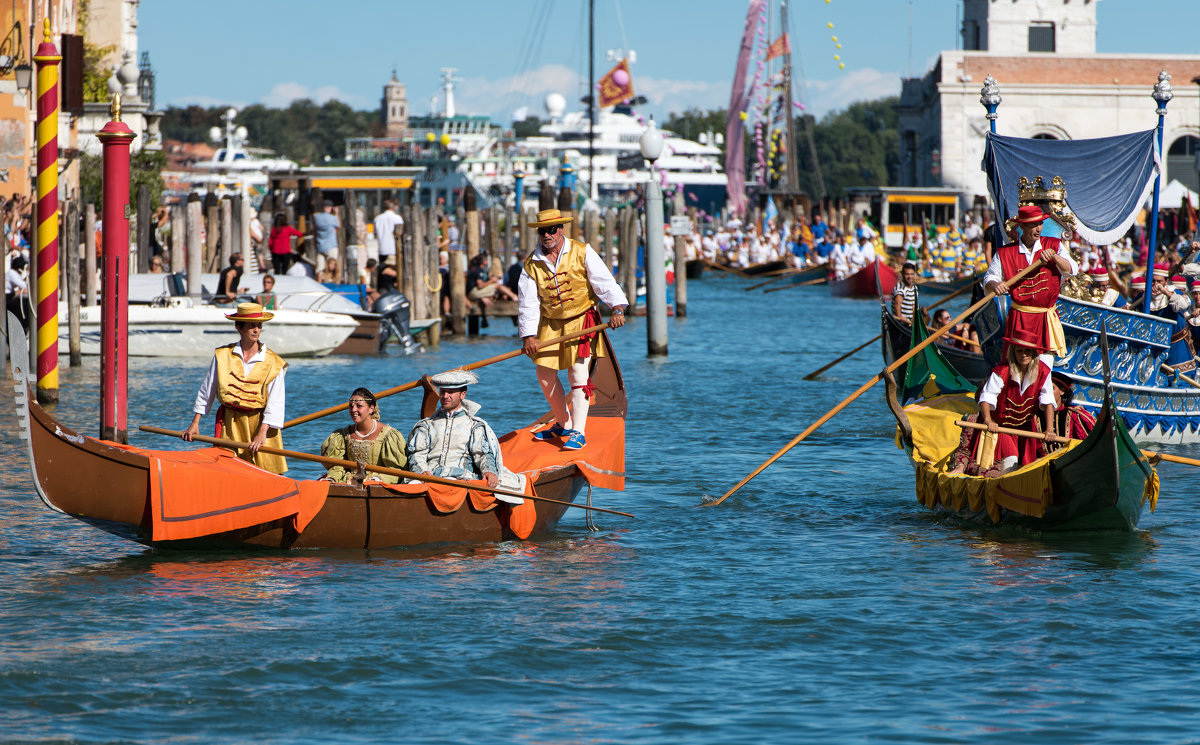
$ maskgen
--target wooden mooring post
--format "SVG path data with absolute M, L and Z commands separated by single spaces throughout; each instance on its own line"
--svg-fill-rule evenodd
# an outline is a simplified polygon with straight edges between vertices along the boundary
M 95 207 L 94 203 L 88 203 L 85 208 L 84 227 L 84 246 L 85 276 L 84 281 L 86 293 L 86 302 L 88 306 L 95 306 L 98 302 L 97 250 L 96 241 L 96 218 Z
M 68 309 L 69 367 L 79 367 L 82 363 L 80 317 L 81 312 L 80 279 L 80 227 L 78 203 L 74 201 L 68 201 L 64 212 L 65 268 L 65 291 Z

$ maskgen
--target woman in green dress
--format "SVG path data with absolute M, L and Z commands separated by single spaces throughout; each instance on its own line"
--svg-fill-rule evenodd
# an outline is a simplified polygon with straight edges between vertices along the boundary
M 379 421 L 379 412 L 375 397 L 369 390 L 360 387 L 354 390 L 349 399 L 349 413 L 353 424 L 333 431 L 322 444 L 321 450 L 322 456 L 393 468 L 402 469 L 406 466 L 405 439 L 399 431 Z M 324 478 L 339 483 L 350 482 L 354 472 L 341 466 L 332 466 Z M 389 483 L 398 483 L 398 476 L 367 471 L 369 477 Z

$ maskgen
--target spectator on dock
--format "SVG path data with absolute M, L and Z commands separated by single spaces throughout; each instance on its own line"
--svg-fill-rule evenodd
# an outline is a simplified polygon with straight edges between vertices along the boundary
M 263 291 L 256 296 L 256 301 L 266 310 L 273 310 L 277 309 L 277 298 L 274 292 L 274 288 L 276 281 L 273 275 L 268 274 L 263 276 L 262 281 Z
M 293 253 L 291 239 L 295 238 L 300 239 L 304 237 L 303 233 L 287 224 L 287 218 L 283 212 L 275 214 L 273 225 L 268 242 L 272 256 L 273 270 L 276 275 L 285 275 L 291 266 Z
M 335 206 L 331 200 L 323 200 L 323 210 L 313 215 L 313 220 L 317 252 L 325 257 L 337 258 L 338 250 L 337 232 L 341 226 L 340 220 L 334 212 Z
M 364 464 L 399 469 L 404 469 L 408 462 L 406 454 L 406 442 L 402 434 L 391 426 L 381 422 L 376 398 L 367 388 L 355 388 L 349 397 L 348 408 L 351 424 L 333 431 L 321 445 L 321 455 L 325 457 L 353 461 Z M 323 479 L 337 483 L 346 483 L 352 480 L 354 473 L 342 466 L 331 466 Z M 399 476 L 368 471 L 368 478 L 394 484 L 399 482 Z
M 383 257 L 382 263 L 379 267 L 376 276 L 376 287 L 379 295 L 383 296 L 397 291 L 397 285 L 398 273 L 396 267 L 396 256 L 393 254 Z
M 378 255 L 381 261 L 387 257 L 396 255 L 395 231 L 396 227 L 405 225 L 403 218 L 395 212 L 396 201 L 392 199 L 387 199 L 383 201 L 384 211 L 375 217 L 373 224 L 374 234 L 378 243 Z
M 21 324 L 28 330 L 29 324 L 29 317 L 26 311 L 29 301 L 28 283 L 24 273 L 27 261 L 22 255 L 18 254 L 11 258 L 10 266 L 6 271 L 6 309 L 20 320 Z
M 236 302 L 240 289 L 240 284 L 243 273 L 244 258 L 239 252 L 230 256 L 230 265 L 221 272 L 216 293 L 212 299 L 213 303 L 219 304 Z
M 337 270 L 337 261 L 336 257 L 332 256 L 325 258 L 324 265 L 318 276 L 318 281 L 324 283 L 336 283 L 341 279 Z
M 469 300 L 478 301 L 485 306 L 492 306 L 497 295 L 501 300 L 517 300 L 518 295 L 502 284 L 500 277 L 488 278 L 488 258 L 486 254 L 479 254 L 472 258 L 466 276 L 467 296 Z

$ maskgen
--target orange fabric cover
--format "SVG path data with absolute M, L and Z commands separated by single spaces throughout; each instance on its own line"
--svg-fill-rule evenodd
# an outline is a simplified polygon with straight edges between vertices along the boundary
M 377 481 L 368 481 L 371 485 L 382 486 L 394 492 L 414 495 L 427 493 L 436 510 L 444 514 L 456 512 L 469 496 L 473 508 L 478 511 L 489 511 L 499 506 L 505 508 L 502 516 L 506 521 L 511 532 L 519 538 L 524 539 L 531 535 L 536 523 L 537 515 L 533 500 L 526 500 L 520 505 L 512 505 L 498 501 L 492 493 L 468 488 L 472 485 L 481 486 L 487 485 L 481 480 L 475 481 L 463 481 L 463 487 L 429 483 L 397 484 L 389 484 Z M 527 480 L 525 495 L 535 495 L 532 478 Z
M 297 532 L 302 532 L 323 506 L 330 483 L 322 481 L 299 481 L 266 472 L 237 458 L 232 452 L 218 448 L 206 448 L 194 451 L 158 451 L 128 448 L 149 458 L 152 540 L 176 540 L 206 536 L 290 517 Z
M 579 451 L 564 451 L 556 441 L 543 442 L 533 439 L 534 425 L 511 432 L 500 439 L 502 453 L 505 467 L 515 472 L 523 473 L 533 480 L 538 472 L 552 468 L 574 464 L 589 483 L 596 487 L 623 491 L 625 474 L 625 422 L 623 418 L 590 416 L 587 421 L 586 439 L 588 444 Z

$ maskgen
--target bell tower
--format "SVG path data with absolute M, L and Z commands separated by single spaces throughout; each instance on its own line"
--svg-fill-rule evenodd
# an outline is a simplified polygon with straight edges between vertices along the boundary
M 406 92 L 406 86 L 398 81 L 395 69 L 393 69 L 391 79 L 384 87 L 384 93 L 382 101 L 382 114 L 387 137 L 392 138 L 402 137 L 408 126 L 408 104 Z

